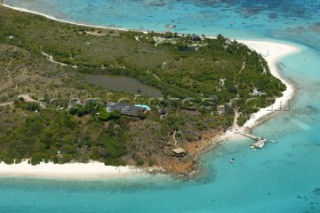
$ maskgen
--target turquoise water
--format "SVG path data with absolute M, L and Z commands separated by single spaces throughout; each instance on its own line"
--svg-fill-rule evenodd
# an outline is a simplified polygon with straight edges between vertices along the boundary
M 177 24 L 177 32 L 186 32 L 213 35 L 221 33 L 227 36 L 239 38 L 257 38 L 266 40 L 279 39 L 289 42 L 294 42 L 302 48 L 301 53 L 283 58 L 279 64 L 283 71 L 283 75 L 295 83 L 298 89 L 296 97 L 292 100 L 290 110 L 276 114 L 267 122 L 254 129 L 254 133 L 277 140 L 276 144 L 268 143 L 264 149 L 254 151 L 248 148 L 250 141 L 246 140 L 223 144 L 218 149 L 207 154 L 202 163 L 204 173 L 201 178 L 191 181 L 173 180 L 169 177 L 159 175 L 121 180 L 84 182 L 19 179 L 0 179 L 0 212 L 155 212 L 305 212 L 320 212 L 320 162 L 319 158 L 320 148 L 320 69 L 320 17 L 319 13 L 320 1 L 311 1 L 293 0 L 289 1 L 259 0 L 251 1 L 247 0 L 165 1 L 93 0 L 89 1 L 81 0 L 5 0 L 6 3 L 27 8 L 65 19 L 88 24 L 123 27 L 135 29 L 165 30 L 165 24 Z M 230 164 L 230 158 L 236 158 L 236 163 Z M 230 25 L 230 21 L 235 21 L 235 25 Z

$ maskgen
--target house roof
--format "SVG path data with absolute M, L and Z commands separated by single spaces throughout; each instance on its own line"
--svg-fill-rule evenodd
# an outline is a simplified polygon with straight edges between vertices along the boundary
M 179 147 L 176 148 L 172 150 L 175 154 L 182 154 L 186 152 L 185 150 Z
M 121 114 L 129 116 L 137 117 L 140 113 L 145 111 L 146 109 L 142 107 L 135 106 L 130 104 L 122 103 L 108 103 L 107 106 L 107 111 L 109 111 L 120 110 Z
M 167 114 L 168 112 L 164 109 L 159 109 L 159 113 L 163 115 Z

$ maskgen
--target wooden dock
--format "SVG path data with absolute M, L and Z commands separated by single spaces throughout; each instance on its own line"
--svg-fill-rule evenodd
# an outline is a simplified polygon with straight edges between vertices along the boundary
M 267 141 L 267 140 L 263 138 L 259 140 L 253 144 L 252 145 L 253 147 L 258 148 L 262 148 Z
M 249 138 L 255 141 L 253 144 L 250 145 L 253 146 L 255 148 L 261 148 L 263 147 L 265 143 L 267 143 L 268 140 L 263 137 L 255 136 L 255 135 L 243 132 L 236 132 L 241 135 Z

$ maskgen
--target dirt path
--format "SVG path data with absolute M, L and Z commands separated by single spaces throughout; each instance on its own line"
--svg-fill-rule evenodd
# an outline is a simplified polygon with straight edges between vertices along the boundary
M 53 56 L 43 51 L 42 50 L 42 55 L 46 57 L 49 61 L 54 63 L 57 64 L 61 65 L 62 66 L 69 66 L 73 68 L 77 68 L 77 66 L 75 65 L 72 66 L 64 63 L 59 62 L 53 59 Z
M 7 103 L 2 103 L 1 102 L 0 107 L 9 106 L 14 104 L 14 102 L 5 102 Z
M 24 95 L 19 95 L 18 98 L 23 98 L 25 102 L 39 102 L 37 101 L 28 95 L 26 94 Z

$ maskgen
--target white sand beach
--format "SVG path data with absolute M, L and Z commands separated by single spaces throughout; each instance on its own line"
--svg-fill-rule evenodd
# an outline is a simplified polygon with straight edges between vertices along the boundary
M 243 138 L 244 137 L 236 133 L 236 128 L 238 132 L 243 132 L 251 129 L 262 122 L 267 116 L 273 113 L 280 112 L 286 110 L 290 101 L 294 95 L 295 89 L 293 85 L 281 76 L 279 68 L 277 64 L 280 59 L 286 56 L 297 53 L 302 50 L 295 46 L 290 45 L 282 43 L 265 41 L 239 40 L 239 42 L 243 43 L 252 49 L 259 53 L 265 58 L 268 63 L 270 70 L 271 74 L 282 81 L 286 85 L 287 89 L 283 92 L 283 96 L 276 99 L 274 105 L 264 108 L 260 109 L 257 113 L 252 114 L 250 119 L 241 127 L 235 126 L 230 130 L 225 133 L 222 137 L 223 139 L 232 140 Z
M 246 122 L 241 128 L 247 128 L 251 129 L 252 128 L 259 123 L 259 120 L 269 114 L 275 112 L 286 110 L 286 105 L 290 104 L 290 100 L 291 100 L 294 94 L 295 90 L 293 85 L 281 76 L 281 74 L 277 64 L 280 59 L 286 56 L 299 52 L 300 48 L 286 44 L 273 42 L 259 41 L 238 41 L 245 44 L 250 48 L 261 54 L 265 58 L 268 63 L 270 70 L 271 74 L 282 81 L 286 85 L 287 89 L 283 92 L 283 96 L 276 99 L 274 105 L 269 107 L 261 109 L 255 114 L 251 115 L 251 119 Z
M 97 162 L 85 163 L 56 164 L 50 163 L 42 163 L 34 167 L 26 162 L 28 161 L 24 161 L 19 164 L 8 165 L 0 162 L 0 176 L 43 178 L 57 179 L 61 178 L 66 179 L 98 179 L 111 178 L 124 177 L 139 174 L 146 174 L 145 170 L 139 169 L 132 167 L 122 167 L 106 166 L 102 163 Z M 297 47 L 286 44 L 266 41 L 253 41 L 249 40 L 247 41 L 241 40 L 240 42 L 245 44 L 257 52 L 262 54 L 267 61 L 272 75 L 280 79 L 287 87 L 287 88 L 282 97 L 277 98 L 273 109 L 270 107 L 265 108 L 252 115 L 250 120 L 249 120 L 241 127 L 232 127 L 238 129 L 238 131 L 243 131 L 246 129 L 251 129 L 255 126 L 268 115 L 274 112 L 278 112 L 274 110 L 279 108 L 280 104 L 284 107 L 292 97 L 294 94 L 294 86 L 280 76 L 280 72 L 277 66 L 277 62 L 282 58 L 288 55 L 296 53 L 301 50 Z M 31 13 L 43 16 L 53 20 L 73 24 L 98 28 L 115 29 L 101 26 L 93 26 L 75 23 L 57 19 L 57 18 L 25 9 L 4 5 L 6 7 L 20 11 Z M 228 131 L 220 138 L 228 138 L 229 141 L 241 137 L 239 134 L 235 134 L 234 130 Z M 117 29 L 120 30 L 127 30 L 125 29 Z M 155 169 L 160 171 L 162 169 Z
M 54 164 L 55 163 L 42 163 L 38 165 L 34 166 L 30 164 L 26 160 L 21 163 L 9 165 L 4 163 L 0 163 L 0 177 L 20 177 L 37 178 L 60 179 L 76 179 L 80 180 L 93 179 L 106 179 L 124 177 L 146 174 L 144 170 L 133 167 L 125 166 L 115 167 L 117 166 L 106 166 L 102 163 L 98 162 L 82 163 Z

